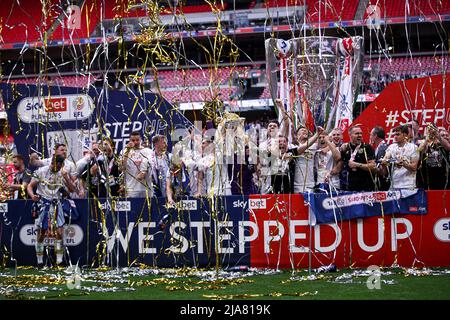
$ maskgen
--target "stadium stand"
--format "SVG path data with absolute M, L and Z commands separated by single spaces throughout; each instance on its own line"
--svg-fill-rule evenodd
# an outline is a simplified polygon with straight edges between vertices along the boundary
M 167 100 L 171 102 L 201 102 L 211 100 L 216 97 L 224 101 L 228 101 L 233 98 L 234 88 L 227 87 L 223 88 L 222 86 L 218 91 L 216 87 L 214 90 L 208 89 L 210 88 L 198 89 L 199 90 L 193 89 L 185 88 L 181 90 L 161 90 L 162 96 Z
M 105 19 L 124 18 L 135 18 L 149 16 L 145 6 L 141 5 L 136 5 L 128 8 L 129 1 L 124 1 L 119 4 L 114 3 L 114 1 L 106 1 L 105 6 Z M 205 4 L 201 5 L 176 6 L 176 13 L 178 14 L 182 13 L 187 14 L 196 13 L 211 12 L 212 10 L 211 6 Z M 168 7 L 166 3 L 161 3 L 160 6 L 161 14 L 165 15 L 172 14 L 175 8 Z M 228 6 L 227 2 L 222 5 L 221 3 L 217 5 L 217 9 L 223 10 L 227 10 Z
M 89 77 L 85 76 L 61 76 L 59 77 L 54 77 L 50 79 L 29 78 L 19 79 L 13 79 L 9 80 L 9 83 L 18 84 L 38 84 L 40 80 L 43 83 L 51 85 L 63 86 L 70 87 L 86 87 L 94 83 L 98 79 L 93 76 Z
M 366 61 L 365 66 L 366 73 L 371 71 L 372 75 L 366 74 L 362 91 L 373 93 L 379 92 L 390 82 L 398 80 L 450 72 L 450 56 L 418 56 L 416 57 L 400 57 L 388 59 L 371 59 Z M 178 71 L 166 70 L 160 70 L 157 75 L 158 82 L 153 81 L 153 75 L 151 75 L 152 91 L 161 93 L 168 100 L 172 102 L 197 102 L 211 99 L 214 94 L 210 88 L 210 72 L 206 69 L 187 69 Z M 247 74 L 251 67 L 245 66 L 239 66 L 234 68 L 224 67 L 218 68 L 212 79 L 213 87 L 220 99 L 228 101 L 238 97 L 239 86 L 236 82 L 229 79 L 236 79 L 240 76 Z M 74 87 L 86 87 L 93 84 L 98 78 L 94 77 L 80 76 L 63 76 L 53 77 L 46 82 L 55 85 Z M 259 83 L 258 87 L 263 87 L 257 99 L 271 99 L 270 92 L 265 83 Z M 27 78 L 23 79 L 12 79 L 9 83 L 24 84 L 37 84 L 37 78 Z
M 379 67 L 379 74 L 387 74 L 403 76 L 408 75 L 428 75 L 441 73 L 450 71 L 450 56 L 439 56 L 435 57 L 431 56 L 423 56 L 419 57 L 403 57 L 390 59 L 373 59 L 370 61 L 370 65 Z
M 30 0 L 18 2 L 15 0 L 2 0 L 0 14 L 1 29 L 0 38 L 0 42 L 9 43 L 14 43 L 18 42 L 22 43 L 36 41 L 43 38 L 44 33 L 51 25 L 51 24 L 58 15 L 57 6 L 56 7 L 57 0 L 47 1 L 49 5 L 44 15 L 43 10 L 35 10 L 43 5 L 40 0 Z
M 439 1 L 417 0 L 405 2 L 406 0 L 387 1 L 381 0 L 369 0 L 368 5 L 375 5 L 381 8 L 381 17 L 395 17 L 414 16 L 423 16 L 430 15 L 443 14 L 450 13 L 450 1 Z M 368 15 L 366 13 L 365 17 Z
M 258 98 L 263 99 L 271 99 L 271 96 L 270 91 L 268 87 L 265 87 L 260 97 Z
M 312 22 L 324 22 L 353 20 L 355 16 L 356 10 L 358 6 L 359 0 L 336 0 L 318 1 L 306 0 L 307 10 L 306 15 L 307 13 L 306 20 Z
M 2 0 L 2 8 L 8 8 L 0 11 L 0 23 L 2 27 L 0 35 L 0 43 L 20 43 L 50 40 L 77 39 L 90 37 L 98 25 L 103 20 L 111 20 L 117 18 L 136 18 L 148 16 L 146 8 L 141 4 L 128 8 L 129 1 L 122 1 L 118 4 L 113 0 L 106 0 L 104 9 L 99 1 L 91 0 L 84 1 L 81 7 L 81 19 L 80 28 L 75 30 L 68 29 L 64 24 L 55 24 L 53 32 L 51 29 L 53 24 L 60 19 L 67 21 L 66 3 L 56 0 L 46 1 L 46 10 L 38 10 L 32 9 L 42 5 L 40 0 L 19 1 L 15 0 Z M 256 1 L 250 2 L 249 9 L 256 8 L 262 5 L 269 8 L 289 6 L 307 6 L 306 17 L 308 22 L 327 22 L 353 20 L 360 0 L 328 0 L 324 1 L 312 0 L 287 0 L 281 1 L 269 0 L 262 3 Z M 368 5 L 378 5 L 381 9 L 381 16 L 386 17 L 420 16 L 450 13 L 450 1 L 434 1 L 420 0 L 408 1 L 404 0 L 394 1 L 369 0 Z M 191 14 L 212 12 L 212 8 L 206 4 L 201 5 L 179 6 L 175 9 L 178 13 Z M 161 13 L 165 15 L 172 14 L 174 8 L 162 7 Z M 223 10 L 231 9 L 226 1 L 222 4 L 218 4 L 218 9 Z M 64 10 L 65 16 L 61 15 Z M 363 16 L 367 18 L 367 13 Z
M 86 0 L 81 7 L 81 21 L 79 29 L 69 29 L 63 23 L 59 24 L 49 38 L 52 40 L 70 39 L 71 38 L 75 39 L 80 38 L 89 38 L 97 25 L 101 20 L 101 14 L 100 5 L 98 1 L 92 0 Z M 62 8 L 59 8 L 60 12 L 62 11 Z M 67 18 L 62 21 L 67 21 Z
M 282 1 L 274 0 L 267 0 L 269 1 L 264 1 L 264 6 L 267 7 L 271 8 L 272 7 L 276 7 L 295 6 L 300 6 L 304 5 L 304 1 L 302 0 L 286 0 Z
M 216 74 L 211 75 L 209 70 L 194 69 L 192 70 L 164 71 L 158 72 L 158 79 L 160 87 L 168 88 L 187 85 L 192 86 L 208 86 L 212 79 L 212 83 L 223 85 L 228 84 L 230 78 L 234 75 L 236 76 L 240 73 L 245 72 L 246 67 L 237 67 L 233 69 L 226 67 L 224 68 L 219 68 Z

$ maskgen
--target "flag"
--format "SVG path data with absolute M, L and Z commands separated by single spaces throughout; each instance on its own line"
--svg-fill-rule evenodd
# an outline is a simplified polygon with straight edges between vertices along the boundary
M 335 127 L 339 127 L 343 131 L 347 130 L 353 121 L 353 107 L 355 86 L 358 82 L 354 75 L 359 75 L 358 69 L 360 69 L 362 61 L 362 40 L 358 37 L 350 37 L 342 39 L 338 42 L 338 51 L 344 58 L 344 63 L 340 69 L 338 74 L 339 78 L 339 90 L 337 100 L 337 107 L 335 123 Z
M 338 100 L 338 108 L 336 114 L 336 118 L 335 127 L 339 127 L 343 132 L 348 129 L 353 120 L 353 101 L 352 78 L 352 57 L 348 56 L 345 59 L 344 65 L 341 71 L 340 78 L 340 82 Z

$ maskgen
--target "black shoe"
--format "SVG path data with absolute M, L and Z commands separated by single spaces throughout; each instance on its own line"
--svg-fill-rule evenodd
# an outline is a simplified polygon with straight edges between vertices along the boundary
M 45 266 L 44 263 L 38 263 L 37 265 L 37 269 L 41 270 L 44 269 Z
M 160 230 L 164 230 L 166 226 L 169 221 L 169 215 L 165 215 L 158 223 L 158 227 Z
M 317 269 L 316 272 L 318 273 L 322 273 L 337 272 L 337 268 L 336 265 L 332 264 L 328 265 L 330 266 L 323 266 Z
M 158 223 L 158 229 L 160 230 L 164 230 L 166 226 L 166 223 L 162 220 L 161 219 Z

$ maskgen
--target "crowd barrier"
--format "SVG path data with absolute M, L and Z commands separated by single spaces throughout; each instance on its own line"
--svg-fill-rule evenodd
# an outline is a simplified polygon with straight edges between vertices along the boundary
M 79 219 L 70 222 L 65 231 L 66 259 L 81 266 L 98 266 L 104 264 L 113 267 L 135 266 L 141 264 L 157 267 L 223 267 L 246 266 L 266 268 L 315 268 L 333 263 L 340 267 L 366 267 L 372 265 L 384 266 L 425 267 L 450 266 L 450 219 L 447 209 L 450 205 L 446 191 L 430 191 L 425 193 L 428 199 L 426 214 L 386 214 L 375 206 L 369 217 L 312 225 L 309 208 L 300 194 L 232 196 L 203 199 L 186 198 L 180 201 L 177 209 L 166 208 L 164 198 L 142 199 L 122 199 L 115 201 L 108 199 L 91 199 L 75 200 L 79 215 Z M 37 229 L 31 215 L 31 201 L 16 200 L 0 203 L 0 232 L 1 242 L 0 259 L 5 266 L 24 265 L 36 265 L 36 260 L 34 247 Z M 53 238 L 47 238 L 47 255 L 53 256 Z M 166 222 L 164 228 L 159 223 L 162 219 Z M 168 214 L 169 220 L 163 219 Z

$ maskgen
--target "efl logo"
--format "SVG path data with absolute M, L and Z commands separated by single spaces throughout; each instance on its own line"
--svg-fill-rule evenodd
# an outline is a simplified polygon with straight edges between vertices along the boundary
M 250 202 L 249 207 L 251 209 L 266 209 L 267 205 L 266 204 L 266 199 L 249 199 Z
M 450 218 L 445 218 L 437 221 L 434 226 L 434 234 L 437 239 L 443 242 L 450 242 Z
M 72 102 L 72 108 L 73 110 L 82 111 L 84 109 L 85 105 L 85 104 L 84 100 L 82 96 L 80 96 L 78 97 L 73 99 Z
M 45 112 L 50 113 L 60 112 L 64 112 L 67 111 L 67 99 L 65 98 L 52 98 L 48 99 L 44 99 L 45 108 Z

